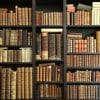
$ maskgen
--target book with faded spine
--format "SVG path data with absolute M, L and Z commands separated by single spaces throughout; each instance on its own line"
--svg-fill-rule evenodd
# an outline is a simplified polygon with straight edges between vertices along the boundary
M 0 97 L 1 100 L 5 100 L 6 98 L 6 68 L 1 68 L 0 72 L 1 70 L 1 84 Z
M 25 96 L 24 99 L 29 99 L 29 81 L 30 83 L 29 78 L 29 67 L 26 67 L 24 70 L 24 80 L 25 78 L 24 83 L 25 87 L 24 85 L 25 89 L 24 90 L 25 92 L 24 91 Z
M 16 99 L 16 71 L 15 70 L 11 70 L 11 99 L 14 99 L 12 100 Z
M 6 68 L 6 99 L 10 99 L 11 89 L 11 80 L 10 82 L 11 78 L 11 68 Z
M 41 40 L 42 38 L 42 47 L 41 45 L 42 50 L 41 55 L 43 60 L 46 59 L 48 59 L 48 33 L 47 32 L 43 32 L 41 38 L 42 36 Z
M 29 99 L 32 99 L 33 95 L 33 83 L 32 79 L 33 75 L 33 68 L 31 66 L 28 70 L 29 76 L 28 80 L 29 82 L 28 86 L 29 84 Z
M 17 68 L 17 70 L 16 77 L 17 75 L 16 80 L 17 80 L 16 85 L 16 99 L 21 99 L 21 93 L 22 95 L 21 91 L 22 93 L 21 86 L 21 68 Z
M 55 38 L 55 34 L 51 33 L 49 33 L 48 40 L 49 48 L 48 46 L 49 54 L 49 59 L 52 60 L 56 59 L 56 45 L 55 41 L 56 43 Z

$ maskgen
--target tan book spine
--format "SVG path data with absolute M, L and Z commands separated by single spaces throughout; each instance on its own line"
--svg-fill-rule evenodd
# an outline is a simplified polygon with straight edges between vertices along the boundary
M 97 52 L 100 52 L 100 31 L 96 31 L 96 48 Z
M 6 100 L 6 68 L 2 68 L 1 71 L 1 88 L 0 99 L 2 100 Z
M 17 68 L 17 74 L 16 72 L 17 76 L 16 91 L 16 99 L 19 99 L 17 100 L 21 99 L 21 93 L 22 95 L 21 91 L 22 93 L 21 86 L 21 68 Z
M 33 83 L 34 83 L 32 78 L 33 76 L 33 68 L 31 67 L 27 70 L 29 70 L 29 79 L 28 77 L 29 81 L 29 99 L 32 99 L 33 95 Z
M 22 95 L 21 93 L 21 99 L 24 99 L 25 97 L 25 83 L 24 85 L 25 81 L 25 77 L 24 72 L 25 74 L 25 68 L 23 66 L 21 69 L 21 91 Z
M 43 32 L 42 35 L 42 59 L 48 59 L 48 33 L 47 32 Z
M 37 76 L 36 80 L 39 81 L 40 81 L 40 67 L 38 65 L 36 69 L 37 71 Z
M 15 6 L 15 25 L 18 25 L 18 6 Z
M 25 81 L 24 82 L 25 86 L 23 87 L 25 87 L 24 91 L 26 92 L 24 93 L 25 95 L 24 99 L 30 99 L 29 96 L 29 82 L 31 82 L 27 79 L 29 79 L 29 68 L 27 67 L 25 67 L 24 71 L 24 75 L 25 79 L 24 77 Z
M 16 98 L 16 71 L 12 70 L 11 73 L 11 100 L 15 100 Z
M 6 99 L 9 99 L 10 100 L 10 95 L 11 91 L 10 90 L 11 84 L 10 79 L 11 81 L 11 68 L 7 68 L 6 71 L 7 76 L 6 77 L 6 85 L 7 83 L 6 88 Z

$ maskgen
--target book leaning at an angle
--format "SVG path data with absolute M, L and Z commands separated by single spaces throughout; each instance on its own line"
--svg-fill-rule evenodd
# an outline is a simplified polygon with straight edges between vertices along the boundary
M 77 6 L 77 9 L 80 10 L 91 10 L 93 8 L 91 6 L 84 4 L 79 3 Z
M 41 28 L 41 32 L 63 32 L 63 29 L 61 28 Z

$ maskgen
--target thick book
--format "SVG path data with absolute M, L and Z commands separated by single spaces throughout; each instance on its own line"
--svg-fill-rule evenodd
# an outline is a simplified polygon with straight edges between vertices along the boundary
M 41 45 L 42 49 L 41 55 L 42 59 L 48 59 L 48 33 L 47 32 L 43 32 L 41 36 L 42 38 L 41 37 L 42 41 L 42 47 Z

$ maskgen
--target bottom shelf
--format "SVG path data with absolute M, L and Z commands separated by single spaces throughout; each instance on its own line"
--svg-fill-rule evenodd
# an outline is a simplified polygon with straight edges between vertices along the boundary
M 8 67 L 10 68 L 5 68 L 1 66 L 0 69 L 0 100 L 31 100 L 33 96 L 32 87 L 33 87 L 32 78 L 33 68 L 31 67 L 20 67 L 12 68 Z
M 100 85 L 84 85 L 80 84 L 82 85 L 66 85 L 66 94 L 67 100 L 100 100 Z

